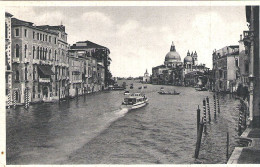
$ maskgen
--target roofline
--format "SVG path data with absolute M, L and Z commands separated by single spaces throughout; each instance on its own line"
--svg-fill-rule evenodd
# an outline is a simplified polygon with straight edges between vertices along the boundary
M 12 25 L 12 27 L 21 27 L 22 26 L 34 29 L 40 31 L 45 32 L 51 34 L 57 35 L 58 37 L 58 34 L 54 32 L 51 32 L 47 30 L 42 29 L 32 26 L 20 24 L 15 24 L 17 25 Z

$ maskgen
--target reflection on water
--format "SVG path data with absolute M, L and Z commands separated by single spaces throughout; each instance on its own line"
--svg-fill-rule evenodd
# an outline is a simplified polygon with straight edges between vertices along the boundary
M 104 92 L 80 97 L 69 101 L 65 101 L 58 103 L 42 104 L 32 105 L 29 110 L 25 110 L 21 107 L 7 113 L 7 164 L 115 164 L 158 163 L 190 164 L 197 163 L 226 163 L 226 132 L 229 131 L 231 151 L 236 143 L 237 132 L 238 108 L 239 102 L 228 96 L 220 96 L 221 113 L 217 115 L 217 120 L 215 121 L 213 115 L 213 94 L 210 92 L 196 92 L 194 88 L 184 87 L 164 86 L 165 91 L 171 91 L 174 89 L 182 94 L 176 96 L 158 95 L 161 85 L 148 85 L 147 89 L 141 90 L 146 94 L 149 99 L 149 105 L 143 108 L 133 111 L 121 110 L 120 106 L 124 96 L 122 91 Z M 206 96 L 210 96 L 210 104 L 212 121 L 207 127 L 207 135 L 203 134 L 202 143 L 199 159 L 195 161 L 194 156 L 196 137 L 196 113 L 197 105 L 202 105 L 202 101 Z M 129 91 L 138 91 L 139 83 L 134 83 L 135 90 Z

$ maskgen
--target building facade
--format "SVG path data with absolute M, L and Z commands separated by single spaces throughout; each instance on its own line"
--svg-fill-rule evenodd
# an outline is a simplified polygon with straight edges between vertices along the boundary
M 233 45 L 231 46 L 227 46 L 221 49 L 217 50 L 214 51 L 212 55 L 213 63 L 214 86 L 216 91 L 232 92 L 236 91 L 237 87 L 238 87 L 239 71 L 239 45 Z
M 5 12 L 5 79 L 6 89 L 5 93 L 6 99 L 6 105 L 9 106 L 11 105 L 12 99 L 12 92 L 13 94 L 12 87 L 12 52 L 11 54 L 12 48 L 11 50 L 12 42 L 11 38 L 12 36 L 11 23 L 11 19 L 13 15 L 12 15 L 9 13 Z
M 259 6 L 246 6 L 246 20 L 249 24 L 249 30 L 245 31 L 244 32 L 244 37 L 243 41 L 245 46 L 245 53 L 247 57 L 246 60 L 248 60 L 248 67 L 246 63 L 245 66 L 245 71 L 248 72 L 248 76 L 249 106 L 249 119 L 253 127 L 260 127 L 260 68 L 259 39 Z
M 20 20 L 12 18 L 12 56 L 13 64 L 12 62 L 13 80 L 12 84 L 13 86 L 13 90 L 15 95 L 14 99 L 16 103 L 25 103 L 25 99 L 29 97 L 29 102 L 50 101 L 54 99 L 56 95 L 53 88 L 53 82 L 55 82 L 54 69 L 57 62 L 58 44 L 57 40 L 58 34 L 54 32 L 37 27 L 33 23 Z
M 103 90 L 107 88 L 109 84 L 109 80 L 112 78 L 109 67 L 110 65 L 111 59 L 109 56 L 110 52 L 108 48 L 97 44 L 90 41 L 80 41 L 70 47 L 69 52 L 70 57 L 69 61 L 71 61 L 75 54 L 81 54 L 81 58 L 84 59 L 84 63 L 82 67 L 84 67 L 82 73 L 82 87 L 83 91 L 81 92 L 88 93 L 95 92 Z M 71 63 L 68 71 L 72 72 L 73 68 L 71 68 Z M 71 83 L 73 82 L 72 80 Z

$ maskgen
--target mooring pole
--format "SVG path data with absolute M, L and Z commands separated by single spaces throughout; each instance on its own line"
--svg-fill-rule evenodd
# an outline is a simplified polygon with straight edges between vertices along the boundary
M 214 102 L 214 118 L 216 121 L 216 97 L 215 92 L 213 96 Z
M 199 127 L 199 132 L 197 136 L 197 139 L 195 153 L 195 158 L 197 159 L 199 154 L 201 143 L 202 136 L 204 123 L 202 122 L 200 122 Z M 203 118 L 202 119 L 203 121 Z
M 200 109 L 198 104 L 197 115 L 197 136 L 199 133 L 200 119 Z
M 208 112 L 209 124 L 211 121 L 211 117 L 210 110 L 209 101 L 209 97 L 207 96 L 206 100 L 207 102 L 207 106 Z
M 227 139 L 226 152 L 226 156 L 228 162 L 229 154 L 229 132 L 227 132 Z
M 204 126 L 204 130 L 205 134 L 207 130 L 205 129 L 207 129 L 206 126 L 206 101 L 204 98 L 203 103 L 203 115 L 204 113 L 203 117 L 203 121 L 205 128 Z
M 217 101 L 218 109 L 218 113 L 220 113 L 219 98 L 218 92 L 217 94 Z

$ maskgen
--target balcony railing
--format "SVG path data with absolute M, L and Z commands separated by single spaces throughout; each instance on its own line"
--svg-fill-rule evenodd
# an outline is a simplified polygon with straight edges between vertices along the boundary
M 50 78 L 39 78 L 39 82 L 42 83 L 50 83 Z
M 32 63 L 33 61 L 33 64 L 39 64 L 40 62 L 40 60 L 38 59 L 33 59 Z
M 83 81 L 80 79 L 78 80 L 74 80 L 71 82 L 76 83 L 81 83 Z
M 29 58 L 23 58 L 22 62 L 25 63 L 29 63 L 30 62 Z
M 15 57 L 13 60 L 14 63 L 20 63 L 20 58 L 19 57 Z

